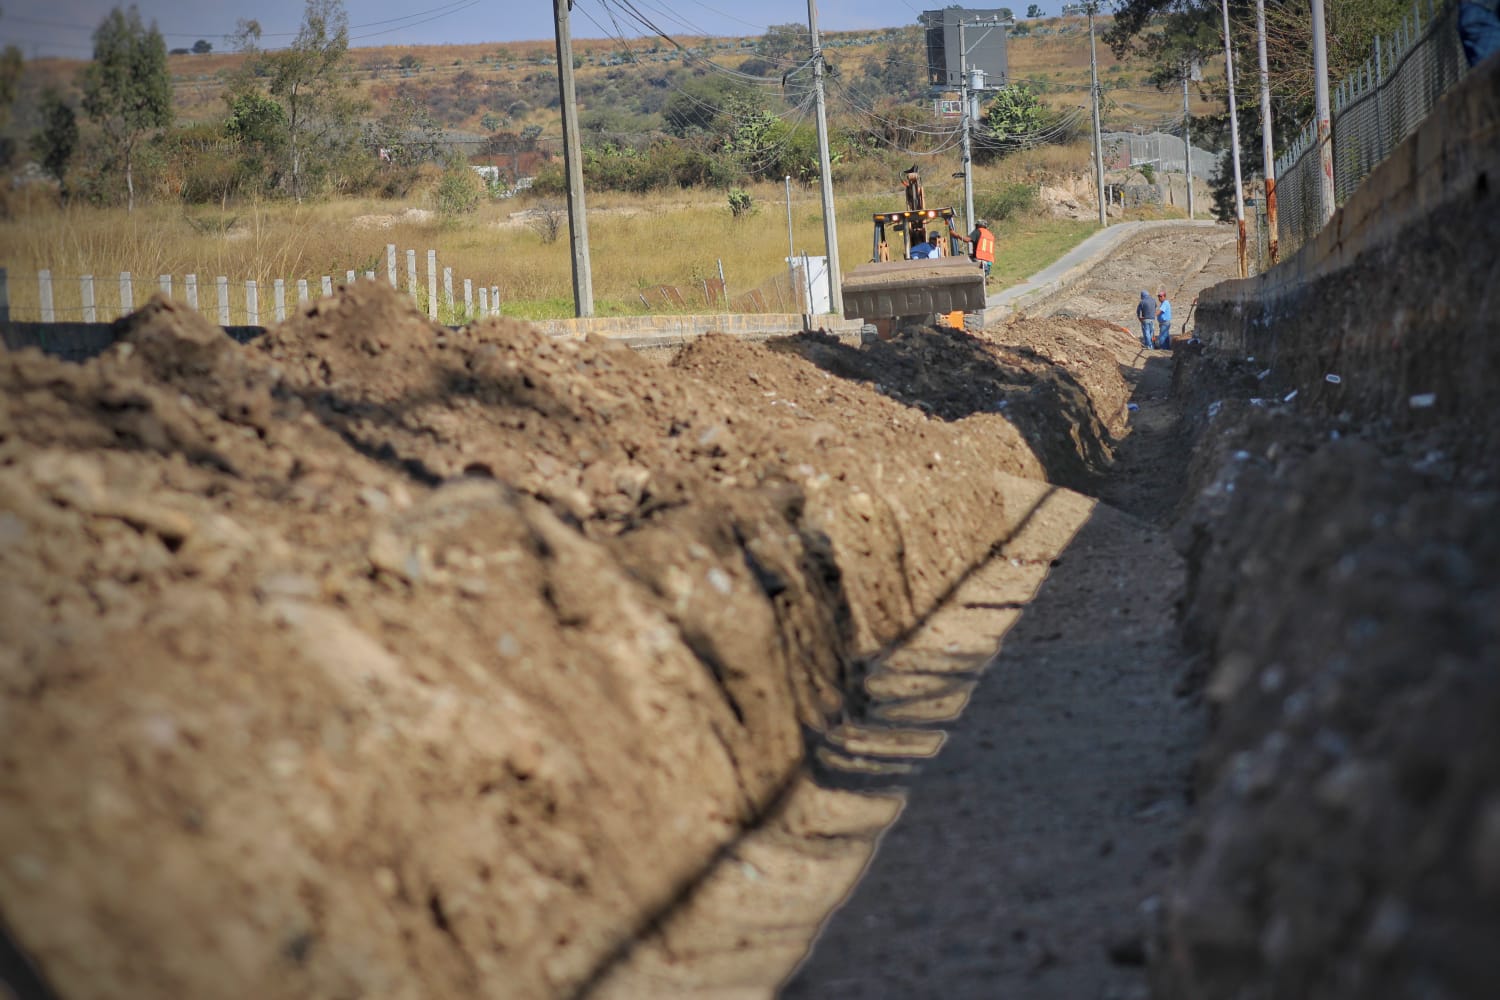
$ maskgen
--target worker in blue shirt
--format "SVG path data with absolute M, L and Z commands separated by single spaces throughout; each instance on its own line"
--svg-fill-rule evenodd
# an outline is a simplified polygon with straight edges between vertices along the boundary
M 1166 350 L 1171 348 L 1170 330 L 1172 315 L 1171 304 L 1167 297 L 1165 290 L 1159 290 L 1157 294 L 1158 304 L 1156 312 L 1156 323 L 1157 327 L 1156 348 Z
M 1149 291 L 1142 290 L 1136 312 L 1136 316 L 1140 324 L 1141 330 L 1141 340 L 1144 347 L 1149 349 L 1153 346 L 1154 324 L 1155 311 Z

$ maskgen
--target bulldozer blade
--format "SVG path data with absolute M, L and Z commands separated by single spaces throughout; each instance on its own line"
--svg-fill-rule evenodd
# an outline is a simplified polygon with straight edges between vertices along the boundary
M 880 262 L 862 265 L 845 275 L 842 282 L 843 316 L 848 319 L 859 318 L 869 321 L 883 318 L 982 311 L 986 304 L 984 272 L 967 257 L 947 257 L 938 259 Z

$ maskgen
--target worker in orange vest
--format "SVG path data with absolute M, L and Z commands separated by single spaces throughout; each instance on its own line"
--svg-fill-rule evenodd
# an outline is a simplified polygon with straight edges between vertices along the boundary
M 995 236 L 982 218 L 976 221 L 974 231 L 967 237 L 955 233 L 954 238 L 969 245 L 971 258 L 981 265 L 988 280 L 995 257 Z

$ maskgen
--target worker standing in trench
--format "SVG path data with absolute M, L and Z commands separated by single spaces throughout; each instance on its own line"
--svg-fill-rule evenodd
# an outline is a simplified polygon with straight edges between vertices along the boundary
M 1142 345 L 1149 350 L 1153 347 L 1156 308 L 1149 291 L 1142 289 L 1136 312 L 1137 318 L 1140 324 Z

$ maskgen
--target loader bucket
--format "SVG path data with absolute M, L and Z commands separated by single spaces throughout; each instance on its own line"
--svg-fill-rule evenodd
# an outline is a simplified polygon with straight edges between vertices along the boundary
M 967 257 L 946 257 L 938 259 L 880 262 L 865 264 L 844 275 L 842 284 L 843 314 L 846 319 L 860 318 L 870 322 L 880 319 L 950 313 L 983 311 L 986 304 L 984 272 Z

